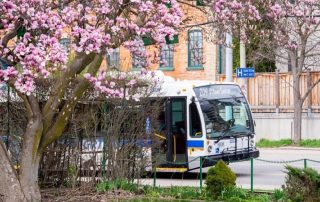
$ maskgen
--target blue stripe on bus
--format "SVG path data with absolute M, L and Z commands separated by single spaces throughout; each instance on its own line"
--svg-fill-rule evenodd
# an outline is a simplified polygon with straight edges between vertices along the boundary
M 204 147 L 204 141 L 202 140 L 188 140 L 187 143 L 187 147 Z

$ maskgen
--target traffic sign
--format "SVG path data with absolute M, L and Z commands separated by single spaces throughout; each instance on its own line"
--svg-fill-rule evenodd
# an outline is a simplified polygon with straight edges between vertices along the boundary
M 255 77 L 255 69 L 253 68 L 237 68 L 236 71 L 236 77 L 239 78 L 250 78 Z

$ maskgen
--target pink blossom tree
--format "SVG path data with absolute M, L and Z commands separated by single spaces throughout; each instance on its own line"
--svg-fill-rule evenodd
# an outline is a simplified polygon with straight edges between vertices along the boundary
M 301 137 L 301 129 L 302 107 L 304 102 L 312 90 L 320 81 L 320 80 L 315 81 L 308 87 L 307 91 L 302 94 L 300 78 L 303 72 L 306 72 L 308 68 L 312 67 L 319 66 L 320 27 L 320 6 L 319 1 L 315 0 L 253 0 L 249 1 L 245 0 L 234 0 L 230 1 L 224 0 L 216 0 L 207 2 L 212 10 L 213 21 L 219 30 L 219 33 L 231 33 L 242 41 L 250 43 L 248 35 L 255 35 L 260 37 L 261 46 L 264 52 L 260 57 L 271 58 L 276 58 L 278 65 L 282 63 L 292 65 L 293 82 L 291 85 L 293 89 L 294 105 L 294 134 L 293 139 L 294 143 L 299 144 Z M 270 54 L 265 54 L 268 49 Z
M 122 97 L 125 90 L 118 88 L 115 83 L 107 80 L 106 74 L 100 71 L 102 60 L 109 50 L 121 46 L 127 48 L 131 54 L 146 58 L 144 68 L 149 66 L 148 54 L 140 48 L 143 44 L 141 38 L 146 35 L 152 38 L 159 46 L 164 45 L 166 36 L 172 38 L 181 22 L 182 13 L 176 0 L 94 0 L 90 1 L 72 0 L 1 0 L 0 5 L 0 30 L 3 34 L 1 38 L 0 51 L 0 58 L 8 64 L 8 68 L 0 70 L 0 84 L 5 84 L 13 88 L 23 102 L 27 111 L 28 122 L 23 139 L 23 144 L 19 174 L 16 174 L 11 164 L 10 159 L 2 143 L 0 145 L 0 196 L 4 197 L 6 201 L 40 201 L 41 197 L 37 182 L 39 162 L 46 147 L 52 143 L 60 137 L 77 102 L 86 91 L 91 84 L 98 90 L 108 97 Z M 47 87 L 48 95 L 45 100 L 39 100 L 36 91 L 39 80 L 45 80 L 52 81 L 52 85 Z M 66 49 L 59 43 L 65 33 L 69 35 L 71 42 L 70 47 L 73 54 L 69 56 Z M 133 79 L 128 82 L 129 87 L 137 82 Z

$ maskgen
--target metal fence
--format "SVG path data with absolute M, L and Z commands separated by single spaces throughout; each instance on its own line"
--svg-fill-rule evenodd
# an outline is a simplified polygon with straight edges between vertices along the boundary
M 248 159 L 250 163 L 250 191 L 253 192 L 255 188 L 254 179 L 255 179 L 254 166 L 256 162 L 262 162 L 272 164 L 284 164 L 289 165 L 287 164 L 301 162 L 303 163 L 303 168 L 307 168 L 309 163 L 309 162 L 318 163 L 320 164 L 320 161 L 304 158 L 305 159 L 300 159 L 284 161 L 275 161 L 258 158 L 251 158 L 249 159 Z M 204 161 L 211 161 L 214 163 L 218 162 L 206 157 L 199 157 L 189 162 L 180 163 L 178 164 L 183 164 L 190 163 L 194 161 L 199 161 L 199 177 L 195 180 L 198 180 L 200 185 L 199 187 L 201 192 L 202 188 L 203 190 L 204 176 L 203 178 L 204 172 L 203 173 L 204 166 L 203 168 Z M 157 173 L 156 169 L 153 169 L 153 187 L 157 186 L 157 180 L 160 178 L 157 178 Z M 166 162 L 169 163 L 171 162 Z

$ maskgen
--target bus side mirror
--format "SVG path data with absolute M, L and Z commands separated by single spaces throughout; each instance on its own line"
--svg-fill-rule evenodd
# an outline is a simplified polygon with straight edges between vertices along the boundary
M 193 95 L 191 98 L 191 102 L 194 103 L 195 103 L 195 97 Z

